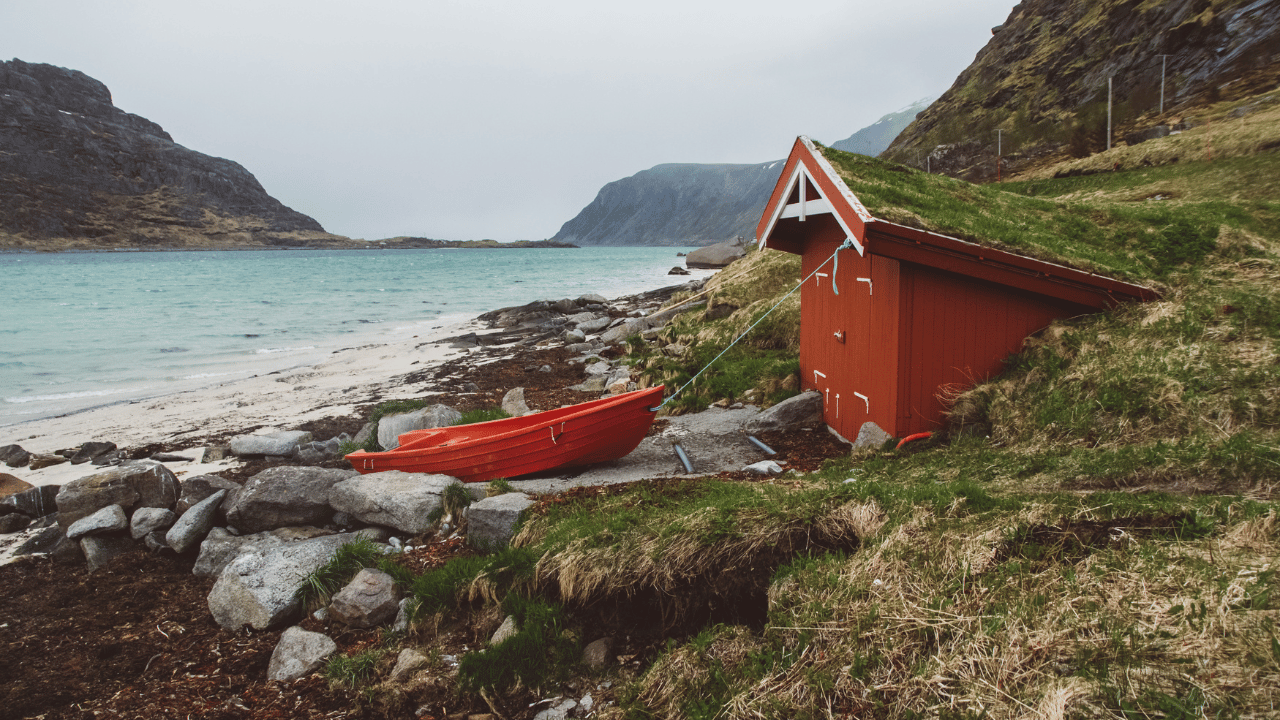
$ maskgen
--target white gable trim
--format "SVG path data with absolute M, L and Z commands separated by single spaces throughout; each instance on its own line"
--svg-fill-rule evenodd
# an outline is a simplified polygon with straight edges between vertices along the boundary
M 763 247 L 780 219 L 795 217 L 804 222 L 806 216 L 829 213 L 834 217 L 859 255 L 864 255 L 863 245 L 823 193 L 822 189 L 802 159 L 798 158 L 796 166 L 787 182 L 781 195 L 782 200 L 775 208 L 765 231 L 758 240 L 758 247 Z M 828 162 L 821 156 L 808 138 L 801 135 L 801 140 L 812 157 L 816 158 L 831 184 L 841 190 L 842 196 L 865 222 L 872 221 L 871 216 L 838 176 Z M 800 202 L 787 205 L 786 201 L 803 177 L 818 192 L 819 198 L 811 200 L 806 197 L 806 184 L 800 184 Z
M 811 200 L 801 203 L 795 203 L 786 206 L 780 216 L 782 218 L 798 217 L 802 221 L 809 215 L 813 215 L 831 213 L 834 211 L 830 203 L 823 198 L 816 200 Z
M 823 155 L 817 149 L 809 138 L 801 135 L 800 139 L 810 153 L 816 160 L 823 171 L 834 186 L 839 189 L 842 196 L 864 223 L 871 222 L 874 218 L 860 201 L 852 192 Z

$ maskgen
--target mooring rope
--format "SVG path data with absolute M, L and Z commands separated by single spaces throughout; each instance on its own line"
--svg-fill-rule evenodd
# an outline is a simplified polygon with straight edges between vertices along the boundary
M 852 239 L 848 239 L 838 247 L 829 258 L 818 265 L 812 273 L 803 279 L 767 311 L 736 338 L 723 350 L 688 381 L 665 399 L 659 405 L 649 409 L 651 413 L 659 410 L 676 397 L 692 384 L 717 361 L 744 337 L 748 334 L 766 318 L 792 294 L 801 287 L 829 262 L 835 260 L 832 275 L 833 289 L 835 285 L 835 275 L 838 268 L 838 253 L 842 250 L 854 247 Z

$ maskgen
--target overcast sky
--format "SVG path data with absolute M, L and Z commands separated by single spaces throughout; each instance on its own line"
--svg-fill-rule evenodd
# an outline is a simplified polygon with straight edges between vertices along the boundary
M 947 89 L 1008 15 L 1014 0 L 790 0 L 497 1 L 493 0 L 280 0 L 0 0 L 0 56 L 81 70 L 109 86 L 116 106 L 159 123 L 184 147 L 240 162 L 281 202 L 318 220 L 329 232 L 369 239 L 408 235 L 448 239 L 544 239 L 591 202 L 602 185 L 665 162 L 754 163 L 783 157 L 799 133 L 827 143 L 842 139 L 886 114 Z

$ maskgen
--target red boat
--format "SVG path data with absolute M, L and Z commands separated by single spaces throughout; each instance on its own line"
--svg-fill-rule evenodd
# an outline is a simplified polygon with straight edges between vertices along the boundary
M 481 423 L 413 431 L 399 435 L 399 447 L 389 451 L 375 453 L 360 451 L 345 455 L 353 467 L 364 474 L 393 470 L 451 475 L 467 482 L 482 482 L 497 478 L 509 478 L 558 468 L 579 466 L 621 458 L 636 448 L 651 426 L 663 396 L 664 385 L 544 412 Z

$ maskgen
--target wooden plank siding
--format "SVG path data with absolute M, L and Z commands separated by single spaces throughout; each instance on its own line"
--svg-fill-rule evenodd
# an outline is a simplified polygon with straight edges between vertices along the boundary
M 908 330 L 902 334 L 898 353 L 902 369 L 897 392 L 901 403 L 892 427 L 881 425 L 896 436 L 940 429 L 946 405 L 940 396 L 950 395 L 996 376 L 1003 370 L 1003 360 L 1021 349 L 1024 339 L 1049 325 L 1054 319 L 1092 312 L 1091 308 L 1048 297 L 910 263 L 901 263 L 900 299 L 903 325 Z

